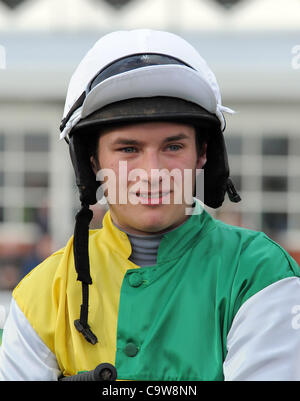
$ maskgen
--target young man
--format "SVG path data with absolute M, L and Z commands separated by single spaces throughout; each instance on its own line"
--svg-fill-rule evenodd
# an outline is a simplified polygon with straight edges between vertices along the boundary
M 69 145 L 82 205 L 77 215 L 74 235 L 63 249 L 52 255 L 25 277 L 14 291 L 10 314 L 5 325 L 0 361 L 1 380 L 53 380 L 95 368 L 100 362 L 115 365 L 119 380 L 300 380 L 300 344 L 299 319 L 300 291 L 299 266 L 282 248 L 263 233 L 227 225 L 211 217 L 197 198 L 197 171 L 204 168 L 204 204 L 214 208 L 221 207 L 226 191 L 232 201 L 240 201 L 230 179 L 223 133 L 225 123 L 223 112 L 231 110 L 222 106 L 218 85 L 212 72 L 196 50 L 178 36 L 164 32 L 138 30 L 110 34 L 99 40 L 80 63 L 70 82 L 61 130 Z M 104 218 L 102 230 L 89 231 L 88 226 L 93 214 L 88 207 L 101 198 L 100 188 L 107 198 L 109 209 Z

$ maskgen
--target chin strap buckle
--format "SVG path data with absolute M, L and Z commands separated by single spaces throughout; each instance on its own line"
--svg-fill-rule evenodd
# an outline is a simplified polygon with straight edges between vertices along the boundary
M 231 179 L 232 178 L 228 178 L 227 181 L 226 186 L 226 190 L 228 194 L 230 201 L 236 203 L 241 201 L 241 197 L 240 196 L 237 192 Z
M 98 342 L 98 340 L 97 338 L 91 330 L 88 324 L 85 327 L 80 321 L 80 319 L 78 319 L 74 321 L 74 324 L 76 328 L 84 337 L 88 342 L 94 345 Z

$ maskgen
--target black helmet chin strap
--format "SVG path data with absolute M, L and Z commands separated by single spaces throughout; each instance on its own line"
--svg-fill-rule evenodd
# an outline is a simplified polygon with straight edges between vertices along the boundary
M 88 244 L 89 238 L 89 225 L 94 213 L 89 209 L 89 205 L 85 203 L 82 203 L 82 207 L 76 216 L 76 220 L 74 234 L 74 242 L 73 246 L 74 252 L 74 259 L 77 276 L 77 280 L 81 281 L 82 285 L 82 303 L 80 313 L 80 318 L 74 321 L 74 325 L 79 332 L 82 333 L 86 340 L 92 344 L 96 344 L 98 340 L 94 333 L 91 330 L 88 324 L 88 314 L 89 292 L 89 285 L 93 283 L 90 275 L 89 254 Z

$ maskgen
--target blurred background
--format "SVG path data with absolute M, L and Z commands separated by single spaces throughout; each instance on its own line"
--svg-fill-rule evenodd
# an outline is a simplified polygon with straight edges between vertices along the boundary
M 280 244 L 300 263 L 300 59 L 300 0 L 0 0 L 0 330 L 7 313 L 11 291 L 24 275 L 54 251 L 65 245 L 74 228 L 74 215 L 79 205 L 67 144 L 59 139 L 59 127 L 69 80 L 79 61 L 100 36 L 114 30 L 141 28 L 152 28 L 171 31 L 184 37 L 196 47 L 216 74 L 221 90 L 224 105 L 234 109 L 237 113 L 227 117 L 226 139 L 232 177 L 242 198 L 242 203 L 232 204 L 226 200 L 222 208 L 208 211 L 219 219 L 232 224 L 263 231 Z M 92 227 L 100 227 L 105 210 L 97 204 Z

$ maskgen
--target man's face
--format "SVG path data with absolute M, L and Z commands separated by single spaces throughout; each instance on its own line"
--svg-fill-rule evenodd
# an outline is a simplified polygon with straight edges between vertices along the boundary
M 114 202 L 108 199 L 112 220 L 123 229 L 133 234 L 140 234 L 144 235 L 167 231 L 179 225 L 189 217 L 186 213 L 186 208 L 191 207 L 192 197 L 187 201 L 183 193 L 189 185 L 191 196 L 195 185 L 195 169 L 201 169 L 207 160 L 205 151 L 197 158 L 195 139 L 195 128 L 189 125 L 165 122 L 148 122 L 114 128 L 101 134 L 98 149 L 98 161 L 102 171 L 109 169 L 116 178 L 114 183 L 116 196 Z M 179 205 L 178 198 L 183 199 Z M 109 184 L 107 178 L 105 183 Z

